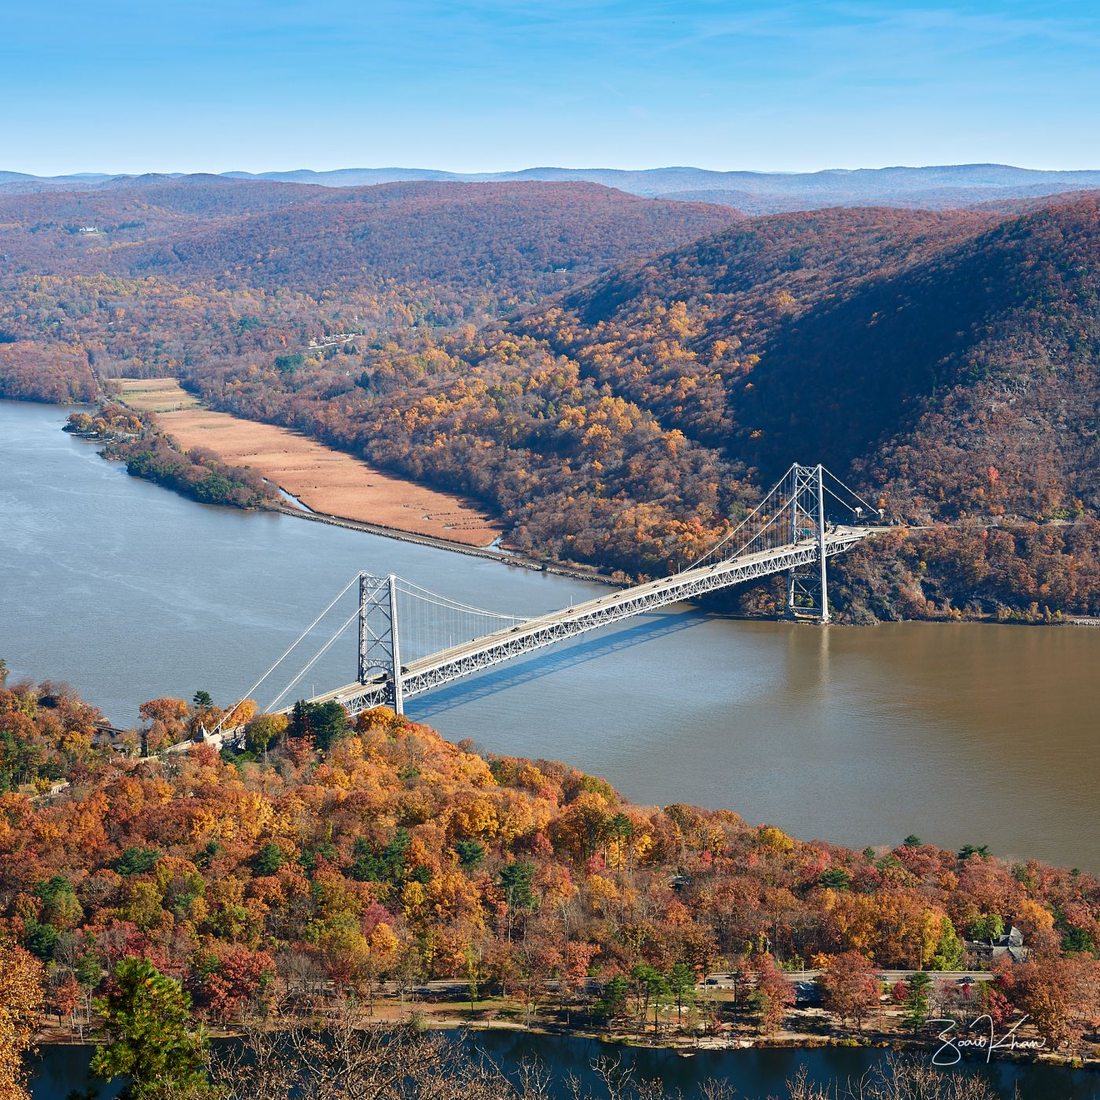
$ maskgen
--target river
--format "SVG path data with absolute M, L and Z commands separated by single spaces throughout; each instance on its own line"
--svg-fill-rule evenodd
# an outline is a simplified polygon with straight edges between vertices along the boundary
M 605 776 L 634 801 L 658 804 L 680 801 L 735 809 L 751 822 L 769 821 L 799 836 L 858 846 L 898 842 L 910 833 L 946 846 L 986 843 L 997 855 L 1037 858 L 1100 872 L 1100 834 L 1095 827 L 1100 771 L 1100 629 L 959 624 L 892 624 L 869 628 L 738 621 L 680 606 L 627 622 L 412 701 L 408 712 L 453 739 L 469 738 L 490 751 L 560 759 Z M 93 445 L 60 432 L 66 409 L 0 401 L 0 651 L 14 677 L 66 680 L 118 724 L 135 725 L 139 702 L 160 695 L 188 696 L 203 688 L 224 703 L 247 688 L 356 571 L 392 572 L 473 605 L 533 616 L 591 596 L 597 585 L 289 517 L 197 505 L 100 459 Z M 354 680 L 354 641 L 349 635 L 306 676 L 297 694 L 310 694 Z
M 615 1047 L 587 1039 L 536 1035 L 520 1032 L 492 1031 L 471 1033 L 466 1041 L 476 1054 L 486 1056 L 505 1073 L 514 1074 L 522 1064 L 538 1063 L 550 1070 L 552 1100 L 572 1100 L 569 1078 L 574 1077 L 594 1096 L 607 1096 L 592 1067 L 597 1058 L 619 1058 L 623 1069 L 631 1069 L 638 1084 L 659 1080 L 671 1092 L 678 1089 L 684 1100 L 696 1100 L 703 1095 L 703 1083 L 717 1080 L 731 1087 L 741 1100 L 760 1100 L 787 1095 L 786 1084 L 804 1067 L 810 1083 L 853 1082 L 882 1063 L 890 1055 L 880 1050 L 833 1048 L 808 1050 L 756 1048 L 731 1051 L 700 1051 L 687 1058 L 668 1050 Z M 1037 1100 L 1056 1097 L 1060 1100 L 1097 1100 L 1100 1096 L 1100 1075 L 1093 1071 L 998 1060 L 986 1066 L 979 1060 L 943 1070 L 947 1073 L 975 1073 L 985 1077 L 1003 1100 Z M 32 1068 L 31 1100 L 63 1100 L 92 1084 L 88 1069 L 92 1047 L 54 1046 L 44 1048 Z M 101 1100 L 110 1100 L 118 1094 L 120 1081 L 104 1087 L 98 1082 Z

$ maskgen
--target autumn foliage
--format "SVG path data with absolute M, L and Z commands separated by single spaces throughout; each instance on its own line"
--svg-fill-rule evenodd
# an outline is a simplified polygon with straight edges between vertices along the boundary
M 647 200 L 587 184 L 397 184 L 345 190 L 188 176 L 137 180 L 95 191 L 0 197 L 0 242 L 10 262 L 0 280 L 0 395 L 82 399 L 114 377 L 176 375 L 213 407 L 290 427 L 407 477 L 473 497 L 503 520 L 511 543 L 530 554 L 652 576 L 690 561 L 728 529 L 792 461 L 823 461 L 897 519 L 922 529 L 838 561 L 835 603 L 851 619 L 983 617 L 1035 621 L 1068 613 L 1100 614 L 1100 530 L 1095 475 L 1097 198 L 1087 193 L 1022 212 L 837 209 L 744 219 L 721 207 Z M 123 454 L 131 468 L 205 498 L 242 502 L 250 486 L 226 484 L 207 458 L 187 466 L 164 439 L 154 439 Z M 770 613 L 781 595 L 765 583 L 743 595 L 742 609 Z
M 44 999 L 44 965 L 22 947 L 14 946 L 0 938 L 0 949 L 3 953 L 3 961 L 0 967 L 0 1100 L 23 1100 L 28 1095 L 24 1088 L 25 1074 L 22 1058 L 30 1048 L 37 1029 Z
M 646 990 L 666 998 L 672 975 L 700 975 L 728 965 L 749 974 L 762 1027 L 780 1026 L 791 988 L 775 967 L 825 959 L 826 988 L 837 1012 L 858 1022 L 866 1010 L 870 966 L 953 970 L 963 965 L 961 936 L 985 937 L 1012 923 L 1024 931 L 1034 959 L 1004 978 L 1000 990 L 1020 1011 L 1032 1011 L 1057 1042 L 1070 1042 L 1090 1025 L 1100 936 L 1100 885 L 1093 877 L 1029 862 L 1010 866 L 978 851 L 953 854 L 914 840 L 888 851 L 862 851 L 795 839 L 773 826 L 748 826 L 735 813 L 674 805 L 657 810 L 628 804 L 604 781 L 555 762 L 481 756 L 382 708 L 331 726 L 323 749 L 293 723 L 256 751 L 220 754 L 205 744 L 161 758 L 128 756 L 92 744 L 79 724 L 95 714 L 76 700 L 47 705 L 41 688 L 17 684 L 1 696 L 0 735 L 53 766 L 70 785 L 52 794 L 17 772 L 0 798 L 0 933 L 51 969 L 56 1012 L 72 1013 L 72 980 L 87 997 L 123 958 L 139 956 L 181 984 L 198 1011 L 214 1021 L 236 1021 L 272 997 L 327 982 L 370 998 L 383 979 L 402 987 L 443 976 L 526 999 L 535 1011 L 550 981 L 582 997 L 588 975 L 634 984 L 651 974 Z M 174 738 L 186 726 L 188 707 L 163 698 L 142 706 L 145 721 Z

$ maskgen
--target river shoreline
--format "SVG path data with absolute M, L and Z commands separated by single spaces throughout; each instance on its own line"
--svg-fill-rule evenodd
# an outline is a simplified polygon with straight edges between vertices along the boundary
M 311 508 L 284 486 L 265 478 L 266 482 L 278 491 L 284 502 L 267 504 L 253 510 L 272 512 L 427 547 L 497 561 L 510 566 L 618 587 L 623 584 L 593 567 L 589 568 L 544 561 L 493 544 L 477 546 L 419 532 L 356 519 Z M 128 437 L 76 429 L 68 425 L 61 429 L 73 437 L 92 444 L 109 444 Z M 108 462 L 113 458 L 102 449 L 99 453 Z M 154 482 L 171 491 L 177 491 L 170 485 Z M 236 507 L 230 503 L 223 503 L 220 507 Z
M 283 498 L 294 503 L 264 505 L 265 510 L 434 548 L 499 561 L 509 565 L 612 586 L 618 583 L 599 568 L 543 561 L 518 552 L 499 548 L 500 536 L 484 546 L 407 527 L 346 515 L 312 505 L 305 500 L 300 489 L 283 483 L 275 471 L 260 470 L 266 481 L 277 489 Z M 121 393 L 114 399 L 138 412 L 157 415 L 163 433 L 183 452 L 190 444 L 181 443 L 168 418 L 178 414 L 205 414 L 239 426 L 269 433 L 279 433 L 294 441 L 299 440 L 320 453 L 326 452 L 343 463 L 360 462 L 317 441 L 280 427 L 210 410 L 191 394 L 181 388 L 176 379 L 113 379 Z M 384 478 L 386 488 L 406 484 L 413 493 L 435 493 L 439 492 L 395 475 L 375 471 L 364 463 L 359 463 L 366 470 Z M 202 443 L 230 465 L 239 464 L 239 457 L 234 454 L 218 453 L 217 443 L 220 437 L 215 431 L 212 439 L 204 439 Z M 80 438 L 90 439 L 99 438 L 84 432 L 75 432 Z
M 289 505 L 274 505 L 264 510 L 320 523 L 456 553 L 497 561 L 509 566 L 622 588 L 621 583 L 603 573 L 570 566 L 540 561 L 517 552 L 494 548 L 493 546 L 477 547 L 419 533 L 320 512 L 304 507 L 293 507 Z M 281 492 L 288 492 L 280 486 Z
M 797 836 L 890 846 L 912 831 L 945 847 L 985 845 L 1006 858 L 1093 869 L 1100 865 L 1094 823 L 1097 774 L 1093 746 L 1099 630 L 999 630 L 1006 624 L 884 623 L 872 631 L 804 629 L 679 605 L 414 700 L 410 713 L 457 742 L 467 737 L 490 752 L 566 761 L 607 778 L 638 804 L 736 805 L 749 821 L 768 821 Z M 66 679 L 120 728 L 135 724 L 139 702 L 164 695 L 186 698 L 202 687 L 218 698 L 237 698 L 355 572 L 394 573 L 476 605 L 536 618 L 609 589 L 534 568 L 500 568 L 501 562 L 320 522 L 290 522 L 277 512 L 200 506 L 99 458 L 94 447 L 61 431 L 66 415 L 57 405 L 3 402 L 0 461 L 5 467 L 5 523 L 0 542 L 10 569 L 0 630 L 12 675 Z M 347 636 L 303 680 L 303 696 L 355 679 L 354 638 Z M 96 645 L 91 648 L 72 627 L 74 612 L 95 623 Z
M 313 511 L 477 547 L 491 545 L 504 534 L 501 522 L 481 502 L 460 493 L 436 488 L 403 475 L 385 471 L 359 455 L 335 447 L 293 428 L 209 408 L 171 376 L 154 379 L 112 379 L 120 392 L 119 400 L 139 416 L 155 417 L 155 429 L 166 436 L 180 453 L 203 452 L 213 454 L 230 469 L 245 469 L 266 479 Z
M 908 1055 L 922 1052 L 931 1057 L 942 1044 L 934 1038 L 895 1035 L 878 1029 L 855 1034 L 841 1028 L 828 1035 L 787 1029 L 771 1036 L 732 1031 L 722 1035 L 640 1037 L 634 1029 L 622 1028 L 602 1032 L 589 1027 L 573 1027 L 542 1022 L 527 1024 L 514 1020 L 455 1014 L 424 1015 L 417 1007 L 406 1005 L 403 1015 L 376 1015 L 362 1022 L 363 1028 L 412 1022 L 428 1031 L 474 1035 L 488 1033 L 511 1033 L 571 1041 L 587 1041 L 611 1048 L 674 1053 L 686 1058 L 701 1052 L 719 1054 L 753 1050 L 817 1051 L 830 1049 L 879 1050 Z M 1100 1074 L 1100 1053 L 1085 1057 L 1049 1051 L 1030 1053 L 1007 1050 L 997 1051 L 995 1061 L 1019 1065 L 1048 1066 Z M 34 1039 L 38 1048 L 95 1047 L 98 1041 L 90 1036 L 80 1037 L 55 1025 L 41 1029 Z M 244 1031 L 233 1027 L 205 1028 L 209 1039 L 228 1042 L 242 1037 Z M 967 1061 L 985 1061 L 977 1055 Z

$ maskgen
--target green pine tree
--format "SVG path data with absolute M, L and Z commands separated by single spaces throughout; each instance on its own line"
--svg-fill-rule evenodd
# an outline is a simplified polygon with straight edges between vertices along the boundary
M 94 1003 L 103 1019 L 106 1041 L 97 1046 L 90 1067 L 101 1078 L 127 1077 L 130 1081 L 122 1095 L 127 1100 L 206 1100 L 211 1094 L 205 1073 L 206 1038 L 200 1030 L 191 1030 L 191 1000 L 177 980 L 165 976 L 146 960 L 127 956 L 117 965 L 107 995 Z
M 906 1008 L 905 1019 L 907 1025 L 914 1029 L 918 1029 L 924 1025 L 928 1017 L 930 1006 L 930 996 L 931 978 L 924 971 L 917 971 L 911 975 L 907 982 L 908 992 L 905 1003 Z

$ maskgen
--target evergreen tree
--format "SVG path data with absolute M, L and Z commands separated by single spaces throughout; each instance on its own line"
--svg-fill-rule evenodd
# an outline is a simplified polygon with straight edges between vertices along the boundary
M 682 1011 L 685 1000 L 690 1000 L 694 995 L 696 983 L 695 973 L 688 965 L 682 962 L 677 962 L 670 970 L 667 978 L 669 991 L 676 1003 L 678 1023 L 682 1021 Z
M 905 1020 L 910 1027 L 917 1029 L 924 1025 L 928 1017 L 930 1009 L 930 1000 L 931 980 L 927 973 L 918 970 L 909 977 L 907 984 L 907 988 Z
M 146 960 L 127 956 L 118 964 L 106 996 L 96 1000 L 95 1007 L 102 1017 L 107 1041 L 97 1046 L 90 1067 L 101 1078 L 127 1077 L 130 1081 L 122 1095 L 127 1100 L 199 1100 L 210 1095 L 204 1070 L 206 1040 L 201 1031 L 191 1031 L 191 1000 L 179 981 L 165 976 Z

